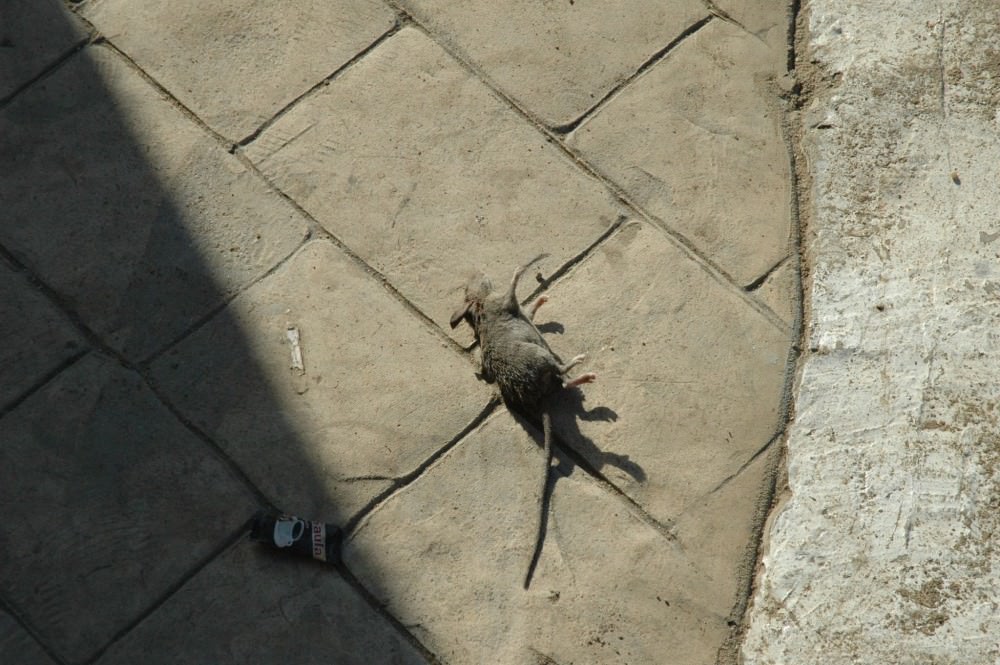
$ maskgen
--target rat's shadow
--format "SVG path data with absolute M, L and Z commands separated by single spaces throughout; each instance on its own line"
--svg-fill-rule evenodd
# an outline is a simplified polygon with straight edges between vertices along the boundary
M 552 421 L 553 455 L 558 461 L 555 475 L 550 467 L 546 468 L 547 475 L 541 509 L 541 518 L 536 536 L 536 542 L 526 576 L 524 587 L 528 588 L 542 550 L 547 532 L 549 505 L 555 481 L 561 476 L 569 477 L 577 466 L 588 473 L 610 483 L 602 472 L 605 465 L 619 468 L 638 482 L 643 482 L 647 476 L 640 465 L 625 455 L 601 451 L 595 443 L 581 432 L 578 424 L 579 420 L 611 422 L 617 420 L 618 414 L 609 407 L 599 406 L 589 410 L 584 406 L 584 393 L 578 388 L 561 391 L 547 400 L 546 406 L 550 411 Z M 531 416 L 512 409 L 508 406 L 508 411 L 540 447 L 544 446 L 541 416 Z
M 584 393 L 578 388 L 571 388 L 549 398 L 548 405 L 551 410 L 553 437 L 553 455 L 558 461 L 555 470 L 561 475 L 569 477 L 578 465 L 587 472 L 607 481 L 602 469 L 607 465 L 620 469 L 638 482 L 645 482 L 646 474 L 642 467 L 627 455 L 603 451 L 579 429 L 579 421 L 595 421 L 612 422 L 618 420 L 618 413 L 606 406 L 599 406 L 588 410 L 584 405 Z M 544 444 L 541 417 L 522 413 L 508 407 L 508 411 L 541 448 Z
M 646 475 L 642 467 L 625 455 L 604 452 L 589 438 L 582 433 L 578 425 L 579 420 L 612 422 L 618 420 L 618 413 L 606 406 L 599 406 L 589 410 L 584 406 L 585 394 L 578 388 L 561 391 L 548 399 L 551 408 L 554 442 L 563 444 L 553 449 L 553 455 L 558 458 L 557 472 L 568 477 L 572 473 L 575 466 L 581 466 L 590 473 L 607 481 L 601 469 L 606 465 L 619 468 L 638 482 L 645 482 Z M 508 407 L 508 411 L 512 413 L 517 421 L 541 447 L 545 444 L 542 439 L 542 425 L 540 417 L 529 417 Z M 542 334 L 562 334 L 565 328 L 561 323 L 550 321 L 535 326 Z M 535 429 L 525 427 L 526 422 L 530 422 Z M 559 453 L 570 451 L 570 456 Z
M 559 391 L 546 399 L 543 406 L 552 416 L 553 455 L 558 461 L 556 468 L 558 474 L 552 475 L 550 465 L 545 468 L 546 478 L 541 504 L 541 516 L 535 546 L 524 584 L 528 588 L 545 540 L 547 531 L 549 504 L 553 486 L 552 477 L 570 476 L 577 467 L 619 489 L 605 477 L 601 470 L 607 465 L 618 468 L 638 482 L 644 482 L 647 476 L 641 466 L 626 455 L 604 452 L 589 438 L 583 434 L 578 425 L 579 420 L 608 422 L 617 420 L 618 414 L 609 407 L 601 406 L 588 410 L 584 405 L 584 393 L 578 388 Z M 544 447 L 543 426 L 540 413 L 528 415 L 508 406 L 508 411 L 540 447 Z M 535 326 L 540 333 L 559 334 L 564 332 L 563 324 L 550 321 Z M 472 325 L 468 309 L 452 319 L 452 328 L 461 317 Z M 476 373 L 480 379 L 492 383 L 480 371 Z

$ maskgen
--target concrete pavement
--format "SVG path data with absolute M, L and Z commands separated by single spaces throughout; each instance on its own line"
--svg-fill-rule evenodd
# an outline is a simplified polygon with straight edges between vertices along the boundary
M 1000 124 L 1000 13 L 995 2 L 974 0 L 918 1 L 886 8 L 870 2 L 813 0 L 801 18 L 800 75 L 809 95 L 796 122 L 809 186 L 802 189 L 808 266 L 807 345 L 787 447 L 788 493 L 770 532 L 744 651 L 745 663 L 875 663 L 975 665 L 1000 662 L 1000 555 L 997 549 L 1000 492 L 997 387 L 997 192 Z
M 735 663 L 764 521 L 779 472 L 799 321 L 795 175 L 785 129 L 790 8 L 771 2 L 516 3 L 354 0 L 297 3 L 107 0 L 74 3 L 8 0 L 0 17 L 0 304 L 0 506 L 0 661 L 24 663 L 420 663 Z M 530 554 L 540 459 L 538 431 L 497 404 L 492 387 L 478 380 L 471 337 L 446 325 L 468 271 L 478 267 L 499 279 L 540 250 L 552 254 L 521 290 L 551 296 L 537 319 L 558 353 L 586 352 L 598 382 L 562 396 L 556 420 L 557 449 L 547 534 L 531 590 L 519 586 Z M 344 564 L 329 566 L 273 554 L 248 540 L 249 520 L 259 507 L 273 507 L 345 527 Z M 292 368 L 288 329 L 298 331 L 304 367 Z

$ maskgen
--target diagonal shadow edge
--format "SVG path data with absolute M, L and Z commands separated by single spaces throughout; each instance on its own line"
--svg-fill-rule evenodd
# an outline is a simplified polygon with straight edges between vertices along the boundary
M 209 435 L 183 416 L 157 386 L 147 369 L 151 337 L 171 349 L 211 317 L 221 321 L 232 318 L 226 306 L 233 296 L 273 270 L 280 263 L 251 265 L 238 285 L 218 283 L 198 241 L 186 227 L 183 201 L 177 201 L 159 166 L 148 161 L 148 151 L 157 147 L 125 113 L 106 82 L 107 64 L 91 57 L 100 46 L 92 39 L 75 47 L 11 95 L 0 110 L 2 134 L 4 168 L 0 172 L 0 188 L 10 217 L 0 228 L 0 249 L 43 295 L 48 306 L 72 321 L 86 348 L 52 364 L 49 373 L 24 378 L 21 395 L 0 415 L 0 441 L 28 402 L 34 405 L 86 356 L 105 359 L 125 373 L 138 376 L 167 412 L 155 416 L 167 420 L 175 418 L 201 441 L 188 452 L 202 464 L 212 465 L 211 456 L 225 458 L 231 467 L 216 478 L 236 477 L 235 495 L 243 495 L 221 529 L 215 524 L 208 538 L 192 544 L 192 556 L 166 570 L 158 569 L 153 526 L 160 538 L 186 538 L 185 533 L 167 533 L 155 522 L 163 511 L 181 506 L 164 504 L 146 513 L 132 493 L 125 503 L 100 503 L 102 513 L 110 504 L 120 512 L 108 518 L 125 529 L 149 520 L 144 537 L 151 541 L 148 551 L 140 552 L 140 584 L 129 592 L 142 598 L 122 610 L 95 613 L 76 606 L 69 614 L 110 614 L 114 618 L 83 636 L 68 635 L 73 629 L 48 627 L 47 604 L 38 605 L 9 585 L 9 575 L 35 577 L 48 565 L 3 547 L 0 593 L 4 608 L 58 662 L 93 662 L 210 564 L 244 539 L 252 505 L 271 506 L 270 500 Z M 128 437 L 102 443 L 52 425 L 40 424 L 50 454 L 63 455 L 63 466 L 72 465 L 78 442 L 114 446 Z M 70 505 L 86 516 L 81 481 L 105 485 L 96 492 L 112 496 L 122 478 L 118 473 L 89 474 L 81 467 L 79 475 L 63 483 L 62 491 L 77 497 Z M 349 585 L 425 659 L 435 660 L 402 626 L 394 623 L 344 570 L 339 571 Z M 73 532 L 68 526 L 62 533 L 82 550 L 115 547 L 112 536 Z M 72 512 L 54 502 L 22 507 L 33 517 L 48 515 L 50 523 L 74 519 Z M 87 135 L 78 115 L 100 107 L 103 127 L 94 141 Z M 253 362 L 244 363 L 244 384 L 230 386 L 237 393 L 249 385 L 266 383 L 266 377 Z M 166 475 L 161 487 L 147 486 L 142 500 L 157 503 L 147 495 L 175 491 L 184 478 Z M 249 342 L 237 321 L 228 321 L 235 350 L 251 357 Z M 201 505 L 180 521 L 214 525 L 212 505 Z M 304 446 L 289 422 L 277 425 L 291 451 Z M 40 535 L 26 532 L 25 521 L 3 527 L 35 543 Z M 99 218 L 85 188 L 98 191 L 106 209 Z M 23 187 L 23 173 L 44 175 L 35 192 Z M 291 253 L 305 241 L 297 228 L 284 241 Z M 301 482 L 320 485 L 303 458 Z M 18 455 L 31 451 L 38 441 L 21 441 Z M 81 95 L 61 94 L 71 70 L 71 88 Z M 180 328 L 160 324 L 173 317 L 183 320 Z M 207 458 L 197 450 L 198 444 L 215 448 Z M 126 291 L 115 303 L 107 295 L 117 289 Z M 209 152 L 225 152 L 206 136 Z M 74 377 L 81 384 L 96 380 L 94 375 Z M 17 467 L 18 473 L 39 473 L 39 468 Z M 281 409 L 274 405 L 272 420 L 281 420 Z M 93 460 L 85 455 L 76 461 L 87 467 Z M 15 453 L 8 440 L 0 452 Z M 50 199 L 38 206 L 36 193 Z M 153 279 L 137 275 L 145 270 L 155 275 Z M 184 302 L 193 293 L 196 303 Z M 109 388 L 99 384 L 97 394 Z

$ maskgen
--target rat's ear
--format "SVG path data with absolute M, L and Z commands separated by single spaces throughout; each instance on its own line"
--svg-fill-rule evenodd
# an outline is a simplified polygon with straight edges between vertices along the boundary
M 456 328 L 459 323 L 469 314 L 469 311 L 472 306 L 472 302 L 467 302 L 452 314 L 450 321 L 450 325 L 452 329 Z

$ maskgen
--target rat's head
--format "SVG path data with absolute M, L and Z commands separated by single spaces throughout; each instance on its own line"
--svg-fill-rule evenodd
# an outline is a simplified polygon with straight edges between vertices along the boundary
M 478 322 L 483 310 L 483 304 L 494 288 L 492 283 L 486 275 L 480 272 L 472 276 L 467 283 L 464 290 L 464 302 L 451 316 L 450 323 L 452 330 L 464 319 L 474 330 L 478 330 Z

